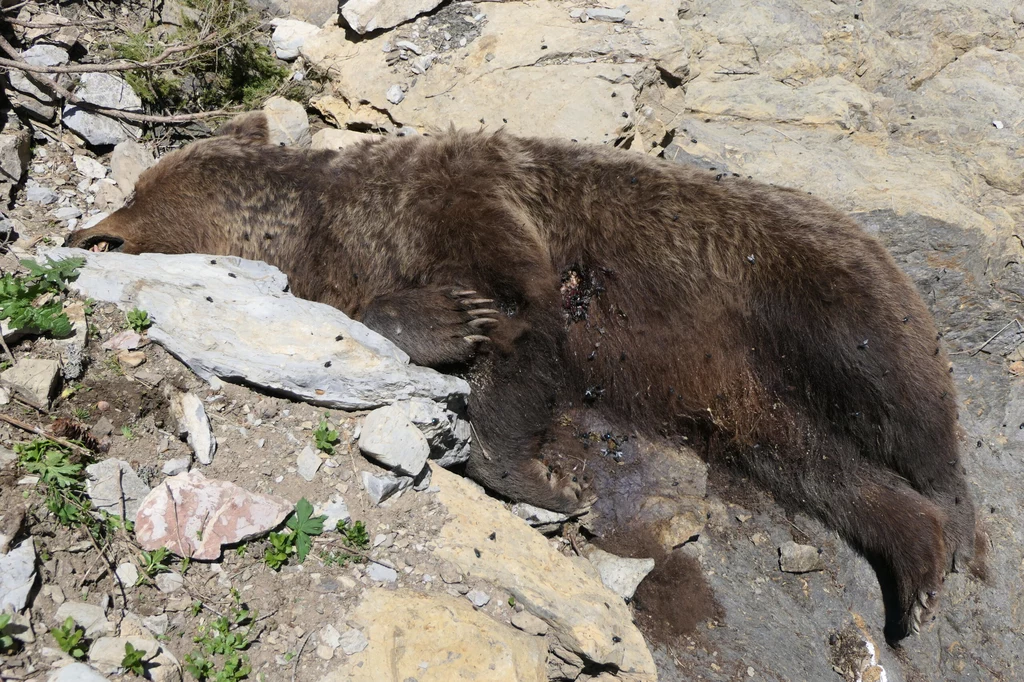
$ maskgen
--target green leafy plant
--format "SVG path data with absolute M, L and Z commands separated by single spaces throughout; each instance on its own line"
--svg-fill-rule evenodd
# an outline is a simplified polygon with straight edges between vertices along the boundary
M 268 537 L 270 544 L 264 554 L 264 561 L 271 569 L 278 570 L 287 560 L 288 556 L 294 553 L 299 563 L 303 563 L 312 547 L 312 537 L 322 534 L 325 516 L 312 517 L 313 506 L 303 497 L 296 505 L 295 511 L 288 518 L 285 525 L 290 531 L 272 532 Z
M 337 531 L 343 535 L 343 542 L 348 546 L 355 549 L 368 549 L 370 545 L 370 541 L 369 534 L 363 521 L 356 521 L 351 526 L 347 520 L 340 520 L 337 525 Z
M 43 489 L 45 506 L 57 519 L 64 526 L 83 525 L 90 529 L 96 529 L 97 523 L 89 513 L 92 505 L 85 494 L 82 482 L 82 464 L 75 459 L 70 448 L 45 438 L 41 438 L 26 444 L 15 444 L 14 449 L 18 456 L 19 465 L 28 473 L 39 477 L 39 486 Z
M 85 656 L 84 637 L 85 631 L 74 623 L 73 618 L 68 617 L 62 625 L 56 627 L 50 631 L 62 651 L 77 659 L 81 659 Z
M 339 441 L 339 435 L 337 431 L 330 428 L 329 422 L 327 420 L 327 415 L 325 414 L 324 418 L 320 421 L 318 426 L 313 433 L 315 442 L 317 449 L 330 455 L 334 455 L 335 446 Z
M 73 258 L 60 261 L 49 259 L 43 265 L 31 260 L 21 260 L 22 265 L 30 271 L 26 275 L 17 275 L 10 273 L 0 276 L 0 319 L 8 318 L 11 329 L 25 329 L 60 337 L 69 336 L 73 331 L 70 321 L 64 312 L 60 294 L 66 290 L 67 282 L 75 280 L 78 270 L 86 261 L 82 258 Z
M 158 574 L 169 571 L 170 551 L 165 547 L 161 547 L 152 551 L 141 550 L 141 555 L 143 560 L 143 564 L 136 584 L 138 585 L 149 582 Z
M 88 408 L 74 408 L 73 413 L 76 419 L 80 421 L 87 421 L 90 417 L 90 412 Z
M 143 658 L 146 653 L 144 649 L 137 649 L 129 642 L 125 642 L 125 654 L 121 662 L 121 667 L 141 677 L 145 675 L 146 670 L 144 665 Z
M 248 656 L 243 653 L 251 644 L 251 636 L 257 615 L 241 603 L 239 592 L 232 590 L 233 605 L 226 614 L 215 619 L 207 626 L 201 626 L 193 640 L 199 647 L 185 656 L 185 666 L 190 675 L 201 682 L 208 680 L 215 682 L 233 682 L 246 678 L 251 672 Z M 217 666 L 218 656 L 222 661 L 221 667 Z
M 132 440 L 135 436 L 135 435 L 132 429 L 129 425 L 122 425 L 121 430 L 122 436 L 127 440 Z
M 137 333 L 141 333 L 150 327 L 152 322 L 146 311 L 136 308 L 126 313 L 126 319 L 130 328 Z
M 5 630 L 11 621 L 11 614 L 7 613 L 0 613 L 0 652 L 11 652 L 14 648 L 14 640 L 12 636 L 5 633 Z

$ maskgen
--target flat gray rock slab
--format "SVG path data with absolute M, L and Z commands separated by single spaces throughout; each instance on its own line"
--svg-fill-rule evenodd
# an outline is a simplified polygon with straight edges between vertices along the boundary
M 103 510 L 115 516 L 133 520 L 143 500 L 150 492 L 150 488 L 141 479 L 126 461 L 109 458 L 86 467 L 86 491 L 96 509 Z
M 0 555 L 0 613 L 10 610 L 19 611 L 25 608 L 28 596 L 35 581 L 35 552 L 33 542 L 30 538 L 14 549 L 5 554 Z
M 80 602 L 65 602 L 58 609 L 54 617 L 55 622 L 62 625 L 69 616 L 75 624 L 83 628 L 87 639 L 114 633 L 114 625 L 107 619 L 105 611 L 101 606 Z
M 52 671 L 46 682 L 107 682 L 108 678 L 101 674 L 93 668 L 88 665 L 83 663 L 75 662 L 53 671 Z
M 370 458 L 399 473 L 411 476 L 417 476 L 423 468 L 430 454 L 430 446 L 425 436 L 409 418 L 406 412 L 396 405 L 380 407 L 372 412 L 364 419 L 359 440 L 360 451 Z
M 60 364 L 57 360 L 22 358 L 17 364 L 0 374 L 0 384 L 11 389 L 26 401 L 44 410 L 48 405 L 59 384 L 60 370 Z
M 104 146 L 117 144 L 123 141 L 138 138 L 138 128 L 120 121 L 92 113 L 72 104 L 67 104 L 64 109 L 63 123 L 90 144 Z M 113 74 L 101 72 L 81 74 L 76 95 L 87 102 L 97 105 L 127 111 L 141 111 L 142 101 L 123 78 Z
M 620 557 L 595 548 L 587 557 L 596 568 L 603 584 L 617 594 L 625 599 L 630 599 L 643 579 L 654 569 L 655 563 L 654 559 L 646 558 L 639 559 Z
M 207 382 L 213 377 L 250 383 L 320 405 L 349 410 L 368 409 L 414 397 L 445 401 L 469 395 L 466 381 L 410 364 L 408 356 L 394 344 L 330 306 L 300 299 L 286 293 L 287 279 L 281 271 L 265 263 L 224 256 L 98 253 L 59 248 L 47 252 L 53 258 L 81 257 L 87 260 L 72 288 L 95 300 L 115 303 L 123 310 L 144 309 L 153 321 L 148 338 L 164 346 Z

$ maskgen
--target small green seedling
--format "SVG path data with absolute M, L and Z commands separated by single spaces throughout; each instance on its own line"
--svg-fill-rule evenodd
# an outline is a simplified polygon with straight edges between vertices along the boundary
M 351 548 L 356 549 L 368 549 L 370 545 L 370 537 L 363 521 L 357 521 L 349 527 L 349 521 L 340 520 L 337 525 L 338 532 L 342 534 L 344 543 Z
M 121 667 L 141 677 L 145 676 L 145 666 L 143 660 L 146 650 L 134 648 L 130 642 L 125 642 L 125 654 L 121 662 Z
M 54 628 L 51 632 L 57 642 L 60 649 L 74 658 L 79 659 L 84 658 L 85 654 L 83 639 L 85 631 L 74 623 L 73 618 L 68 617 L 61 626 Z
M 296 505 L 295 511 L 289 516 L 286 522 L 286 527 L 291 531 L 273 532 L 267 537 L 271 546 L 264 552 L 264 562 L 274 570 L 278 570 L 286 562 L 289 555 L 294 553 L 299 563 L 303 563 L 312 547 L 312 537 L 323 533 L 323 524 L 325 516 L 312 517 L 313 506 L 303 497 Z
M 169 571 L 170 551 L 165 547 L 161 547 L 150 552 L 143 550 L 141 552 L 143 563 L 139 577 L 136 584 L 140 585 L 151 581 L 157 574 Z
M 135 435 L 132 429 L 129 425 L 122 425 L 121 430 L 122 435 L 126 440 L 130 440 L 134 439 Z
M 146 311 L 136 308 L 126 314 L 127 323 L 130 328 L 137 333 L 141 333 L 150 327 L 152 322 Z
M 334 455 L 335 446 L 339 441 L 339 436 L 337 431 L 330 428 L 327 418 L 326 412 L 314 432 L 315 444 L 318 450 L 330 455 Z
M 11 635 L 5 634 L 5 630 L 11 621 L 11 614 L 7 613 L 0 613 L 0 652 L 10 652 L 14 647 L 14 640 Z

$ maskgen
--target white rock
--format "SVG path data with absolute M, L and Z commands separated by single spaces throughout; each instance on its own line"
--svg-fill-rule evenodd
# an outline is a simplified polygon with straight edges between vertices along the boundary
M 159 573 L 155 578 L 156 585 L 160 592 L 167 594 L 171 594 L 181 589 L 184 585 L 184 580 L 182 575 L 176 572 Z
M 108 682 L 108 678 L 103 675 L 87 664 L 79 662 L 73 662 L 61 668 L 52 671 L 47 679 L 47 682 Z
M 386 92 L 386 99 L 393 104 L 398 105 L 405 97 L 405 93 L 401 86 L 397 84 L 393 84 Z
M 308 118 L 305 109 L 300 103 L 281 97 L 275 96 L 267 100 L 263 107 L 263 111 L 266 115 L 270 134 L 270 142 L 275 145 L 283 145 L 299 147 L 310 147 L 311 137 Z
M 587 17 L 598 21 L 611 22 L 615 23 L 624 21 L 626 17 L 626 12 L 620 9 L 596 8 L 587 8 L 586 13 Z
M 297 456 L 297 473 L 306 481 L 312 481 L 323 462 L 323 461 L 316 453 L 313 448 L 307 445 Z
M 543 636 L 547 634 L 549 626 L 546 622 L 526 611 L 522 611 L 513 614 L 511 618 L 511 624 L 515 627 L 529 634 L 537 636 Z
M 196 458 L 201 464 L 207 465 L 211 463 L 217 447 L 217 442 L 201 399 L 193 393 L 177 394 L 171 401 L 171 410 L 178 422 L 179 433 L 183 432 L 187 434 L 188 443 L 192 448 Z
M 139 576 L 138 568 L 132 563 L 128 562 L 119 565 L 116 570 L 117 576 L 125 587 L 131 587 L 135 585 Z
M 29 594 L 35 582 L 36 575 L 35 568 L 35 553 L 33 540 L 30 538 L 22 542 L 19 546 L 5 554 L 0 554 L 0 613 L 9 610 L 20 611 L 25 608 Z
M 51 212 L 53 216 L 59 220 L 68 220 L 80 217 L 82 215 L 82 211 L 76 207 L 72 206 L 68 206 L 59 208 Z
M 107 169 L 98 161 L 90 157 L 83 155 L 73 155 L 73 161 L 75 166 L 81 174 L 87 178 L 99 180 L 106 177 Z
M 142 172 L 154 165 L 155 161 L 153 154 L 143 145 L 133 140 L 127 140 L 117 144 L 114 148 L 110 159 L 112 179 L 116 182 L 121 191 L 126 195 L 132 192 Z
M 321 643 L 326 645 L 333 650 L 339 647 L 341 642 L 341 633 L 332 624 L 328 624 L 320 630 L 318 636 Z
M 388 475 L 378 476 L 372 474 L 364 471 L 361 475 L 362 484 L 370 499 L 373 505 L 378 505 L 389 498 L 396 493 L 412 484 L 412 478 L 406 477 L 396 477 Z
M 466 596 L 474 606 L 479 608 L 484 606 L 490 602 L 491 597 L 487 594 L 479 590 L 474 589 L 469 591 Z
M 603 584 L 617 594 L 625 599 L 631 599 L 641 581 L 653 570 L 655 564 L 654 559 L 638 559 L 619 557 L 595 548 L 586 556 L 596 568 Z
M 164 346 L 205 380 L 212 376 L 232 377 L 304 400 L 340 409 L 369 409 L 398 400 L 419 397 L 446 401 L 469 394 L 468 384 L 463 380 L 409 364 L 409 356 L 387 340 L 329 306 L 299 299 L 286 292 L 287 279 L 279 270 L 263 263 L 222 256 L 146 254 L 93 253 L 75 249 L 51 249 L 46 253 L 53 258 L 83 257 L 87 260 L 71 288 L 97 300 L 117 303 L 122 310 L 145 309 L 154 320 L 148 338 Z
M 146 629 L 155 635 L 163 635 L 167 631 L 169 624 L 169 616 L 165 613 L 143 618 L 142 622 Z
M 166 476 L 174 476 L 180 473 L 187 471 L 191 463 L 191 457 L 187 456 L 176 458 L 166 461 L 161 470 Z
M 146 674 L 148 679 L 165 682 L 180 682 L 182 678 L 180 665 L 175 657 L 166 650 L 154 638 L 131 635 L 120 637 L 104 637 L 96 640 L 89 650 L 89 663 L 103 673 L 116 674 L 122 670 L 121 663 L 125 654 L 126 644 L 130 643 L 135 648 L 145 651 L 143 659 L 147 664 Z
M 30 158 L 30 150 L 31 138 L 27 131 L 18 131 L 12 134 L 0 134 L 0 173 L 0 184 L 13 185 L 21 181 L 25 174 Z M 6 233 L 8 229 L 0 228 L 0 232 Z M 9 197 L 4 195 L 5 202 Z M 13 76 L 13 70 L 8 73 Z
M 525 520 L 532 526 L 541 526 L 562 523 L 566 521 L 569 517 L 565 514 L 544 509 L 524 503 L 517 503 L 512 505 L 511 510 L 515 515 Z
M 115 627 L 107 619 L 103 608 L 97 605 L 80 602 L 66 602 L 57 609 L 54 619 L 56 623 L 63 624 L 68 617 L 72 618 L 73 622 L 85 630 L 85 637 L 92 638 L 113 633 Z
M 397 581 L 397 573 L 394 569 L 372 561 L 366 570 L 367 576 L 372 580 L 378 582 L 384 582 L 391 583 Z
M 416 476 L 421 472 L 430 454 L 430 446 L 423 434 L 409 418 L 402 408 L 391 405 L 372 411 L 363 421 L 359 443 L 359 448 L 363 454 L 397 472 L 409 476 Z
M 341 13 L 344 20 L 353 31 L 362 34 L 381 29 L 391 28 L 433 9 L 440 5 L 443 0 L 349 0 L 342 7 Z
M 50 400 L 58 388 L 60 380 L 60 363 L 55 360 L 51 360 L 28 358 L 22 358 L 13 366 L 0 374 L 0 384 L 12 390 L 27 402 L 41 409 L 45 409 L 49 407 Z
M 325 530 L 334 530 L 340 521 L 348 521 L 352 518 L 346 504 L 339 493 L 331 496 L 330 500 L 324 505 L 315 507 L 314 511 L 314 515 L 322 515 L 326 516 L 323 526 Z
M 340 636 L 339 645 L 345 654 L 351 656 L 364 650 L 368 644 L 368 640 L 360 630 L 352 628 L 348 630 Z
M 107 459 L 86 467 L 86 491 L 92 502 L 95 509 L 102 510 L 119 517 L 123 516 L 129 520 L 134 519 L 143 499 L 149 494 L 150 488 L 141 479 L 127 462 L 115 459 Z
M 319 27 L 309 23 L 293 19 L 275 19 L 270 22 L 275 28 L 272 35 L 272 40 L 278 58 L 287 61 L 292 61 L 298 57 L 300 48 L 307 40 L 321 31 Z
M 114 145 L 125 140 L 137 138 L 139 133 L 138 128 L 130 124 L 86 111 L 72 104 L 66 104 L 64 110 L 62 122 L 91 145 Z M 98 105 L 126 111 L 141 111 L 142 101 L 124 79 L 114 74 L 102 72 L 81 73 L 75 94 L 83 100 Z
M 67 50 L 57 46 L 39 43 L 25 50 L 22 54 L 23 60 L 35 66 L 56 66 L 65 64 L 70 60 Z M 26 94 L 44 104 L 52 104 L 56 101 L 51 94 L 42 90 L 35 85 L 24 72 L 13 69 L 8 72 L 11 85 L 14 89 Z

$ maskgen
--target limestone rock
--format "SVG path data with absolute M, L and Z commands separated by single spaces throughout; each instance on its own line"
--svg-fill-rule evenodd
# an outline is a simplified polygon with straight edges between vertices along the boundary
M 63 120 L 64 124 L 91 145 L 102 146 L 115 145 L 120 142 L 138 137 L 139 132 L 136 126 L 86 111 L 72 104 L 67 104 L 64 109 Z M 96 105 L 127 111 L 141 111 L 142 101 L 128 83 L 118 75 L 102 72 L 82 73 L 79 79 L 79 86 L 75 94 L 83 100 Z
M 10 610 L 19 612 L 26 607 L 29 594 L 35 582 L 36 577 L 35 564 L 36 555 L 33 540 L 29 538 L 13 549 L 4 554 L 0 554 L 0 613 Z
M 87 260 L 72 288 L 96 300 L 117 303 L 122 310 L 145 309 L 155 321 L 147 336 L 161 344 L 207 381 L 214 376 L 237 379 L 329 407 L 348 409 L 368 409 L 398 400 L 416 397 L 449 401 L 469 394 L 466 381 L 409 364 L 408 356 L 387 340 L 329 306 L 299 299 L 286 292 L 287 279 L 279 270 L 266 264 L 223 256 L 97 253 L 68 249 L 51 249 L 48 254 L 54 258 L 83 257 Z
M 108 682 L 108 678 L 101 674 L 95 669 L 85 663 L 73 662 L 65 666 L 52 671 L 47 678 L 47 682 Z
M 305 481 L 312 481 L 315 477 L 317 472 L 322 465 L 323 461 L 311 447 L 307 445 L 297 456 L 297 472 Z
M 139 573 L 137 568 L 133 563 L 128 562 L 118 565 L 116 571 L 117 577 L 126 588 L 133 587 L 136 583 L 139 577 Z
M 392 405 L 379 408 L 368 414 L 362 425 L 359 440 L 359 447 L 362 453 L 387 467 L 405 475 L 417 476 L 423 468 L 430 454 L 430 446 L 422 433 L 410 420 L 400 407 Z
M 381 29 L 391 28 L 405 22 L 433 9 L 441 4 L 441 0 L 350 0 L 342 6 L 341 14 L 348 26 L 354 31 L 360 34 L 368 33 Z
M 619 557 L 594 547 L 586 556 L 597 569 L 603 584 L 624 599 L 630 599 L 643 579 L 654 569 L 655 563 L 654 558 L 638 559 Z
M 471 430 L 470 421 L 448 409 L 438 401 L 415 398 L 410 400 L 397 401 L 393 406 L 406 415 L 411 423 L 422 432 L 430 447 L 430 458 L 437 461 L 439 465 L 448 468 L 466 462 L 469 457 Z
M 102 673 L 115 674 L 122 670 L 121 663 L 125 654 L 125 646 L 128 642 L 135 648 L 145 651 L 142 661 L 146 662 L 148 679 L 165 682 L 180 682 L 182 678 L 182 671 L 179 663 L 175 657 L 153 638 L 138 636 L 124 636 L 120 637 L 104 637 L 96 640 L 89 649 L 89 663 Z
M 397 572 L 392 568 L 372 561 L 366 571 L 367 577 L 376 582 L 393 583 L 397 580 Z
M 263 107 L 268 123 L 271 144 L 301 147 L 309 147 L 311 140 L 308 118 L 304 108 L 300 103 L 281 97 L 275 96 L 267 100 Z
M 0 187 L 4 187 L 1 197 L 5 203 L 10 197 L 10 192 L 13 187 L 20 183 L 25 174 L 30 158 L 30 134 L 24 130 L 0 134 Z M 16 72 L 10 71 L 12 76 Z
M 143 548 L 149 550 L 166 547 L 175 554 L 203 560 L 213 560 L 220 557 L 222 545 L 236 543 L 264 533 L 278 526 L 294 508 L 289 501 L 277 496 L 250 492 L 230 482 L 207 479 L 198 471 L 194 470 L 167 479 L 150 493 L 143 502 L 135 518 L 135 537 Z
M 512 515 L 500 504 L 460 477 L 439 468 L 434 472 L 434 484 L 439 487 L 438 499 L 448 509 L 449 518 L 439 533 L 438 557 L 451 562 L 467 575 L 488 581 L 507 591 L 532 614 L 547 622 L 562 643 L 588 660 L 603 665 L 614 665 L 637 681 L 657 679 L 654 662 L 622 599 L 550 547 L 545 539 L 522 520 Z M 501 542 L 488 540 L 493 533 Z
M 67 63 L 69 59 L 68 51 L 58 46 L 40 43 L 34 45 L 22 52 L 23 59 L 29 64 L 42 67 L 63 65 Z M 52 104 L 56 102 L 53 96 L 47 92 L 42 90 L 32 82 L 31 77 L 24 72 L 12 68 L 9 73 L 10 82 L 12 88 L 31 97 L 35 100 L 44 104 Z M 50 74 L 48 78 L 54 78 Z
M 802 573 L 823 570 L 824 566 L 818 548 L 812 546 L 798 544 L 792 541 L 788 541 L 779 548 L 779 562 L 780 570 L 791 573 Z
M 330 500 L 325 505 L 316 505 L 314 509 L 314 516 L 324 515 L 325 517 L 323 526 L 326 531 L 333 531 L 337 526 L 340 521 L 350 521 L 351 515 L 346 504 L 340 495 L 336 494 L 331 496 Z
M 413 479 L 409 477 L 397 477 L 388 475 L 380 476 L 375 475 L 365 471 L 360 474 L 362 484 L 373 505 L 378 505 L 400 491 L 412 485 Z
M 340 130 L 332 128 L 325 128 L 312 135 L 311 148 L 316 149 L 339 150 L 352 145 L 374 140 L 379 138 L 376 136 L 349 130 Z
M 29 179 L 26 183 L 25 190 L 25 198 L 29 201 L 45 205 L 53 204 L 60 197 L 51 189 L 41 185 L 33 179 Z
M 117 144 L 114 148 L 110 158 L 111 176 L 123 194 L 128 195 L 133 191 L 138 179 L 143 172 L 155 164 L 155 160 L 152 153 L 143 145 L 133 140 L 127 140 Z
M 301 46 L 311 37 L 317 34 L 321 29 L 315 25 L 294 19 L 275 19 L 270 22 L 275 27 L 272 38 L 277 58 L 287 61 L 292 61 L 298 57 Z
M 55 360 L 49 360 L 29 358 L 22 358 L 14 365 L 0 374 L 0 385 L 7 387 L 16 393 L 27 402 L 41 409 L 48 409 L 51 397 L 55 394 L 60 382 L 60 363 Z
M 207 465 L 211 464 L 217 447 L 217 442 L 201 399 L 192 392 L 175 394 L 172 398 L 170 406 L 172 414 L 177 421 L 178 434 L 186 434 L 188 442 L 194 453 L 197 460 L 202 464 Z
M 411 678 L 421 682 L 449 682 L 455 680 L 473 680 L 477 682 L 546 682 L 546 647 L 543 640 L 517 631 L 475 610 L 467 601 L 445 596 L 429 596 L 405 590 L 392 591 L 375 589 L 367 592 L 363 600 L 347 619 L 361 626 L 369 645 L 364 650 L 350 655 L 341 666 L 321 678 L 320 682 L 405 682 Z
M 511 619 L 512 625 L 526 633 L 537 636 L 543 636 L 547 634 L 549 630 L 549 626 L 546 622 L 526 611 L 514 613 Z
M 69 601 L 64 603 L 58 608 L 54 617 L 54 621 L 59 624 L 63 624 L 68 617 L 72 618 L 73 622 L 85 630 L 85 637 L 90 639 L 113 633 L 114 627 L 112 623 L 107 620 L 105 611 L 101 606 L 80 602 L 73 602 Z
M 346 655 L 350 656 L 356 654 L 365 650 L 369 643 L 365 635 L 359 629 L 351 628 L 339 637 L 339 645 Z
M 114 459 L 107 459 L 85 467 L 86 476 L 86 491 L 95 509 L 106 511 L 115 516 L 133 520 L 144 498 L 151 492 L 149 488 L 126 461 Z
M 80 174 L 86 178 L 93 179 L 101 179 L 106 176 L 107 170 L 99 161 L 88 156 L 78 154 L 73 156 L 73 163 Z
M 173 594 L 182 588 L 184 584 L 183 576 L 179 573 L 173 572 L 159 573 L 155 579 L 155 583 L 160 592 L 167 594 Z

